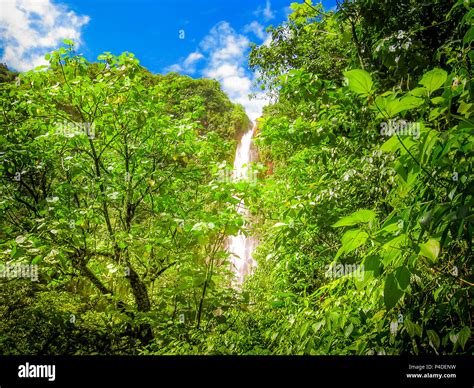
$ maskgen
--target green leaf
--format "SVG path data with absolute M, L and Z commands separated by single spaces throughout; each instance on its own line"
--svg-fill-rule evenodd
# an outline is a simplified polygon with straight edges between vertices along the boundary
M 441 104 L 445 102 L 445 98 L 440 96 L 436 97 L 435 97 L 431 99 L 431 102 L 434 104 Z
M 454 333 L 455 332 L 453 332 L 449 334 L 449 338 L 452 343 L 455 344 L 458 342 L 459 335 Z
M 392 95 L 388 96 L 378 95 L 375 99 L 374 104 L 370 106 L 372 107 L 370 108 L 379 113 L 377 117 L 381 117 L 385 118 L 385 115 L 380 113 L 381 112 L 385 112 L 387 107 L 391 101 L 392 102 L 394 100 L 394 96 Z
M 348 78 L 349 84 L 349 88 L 358 94 L 363 95 L 368 95 L 372 92 L 373 82 L 371 76 L 367 71 L 359 69 L 356 69 L 344 72 L 344 76 Z
M 407 318 L 406 320 L 405 318 L 404 324 L 406 328 L 407 333 L 413 338 L 416 334 L 417 335 L 421 338 L 423 331 L 422 327 L 416 323 L 409 321 L 411 320 Z
M 440 339 L 436 332 L 432 330 L 427 330 L 427 335 L 431 346 L 436 350 L 439 348 L 440 344 Z
M 464 36 L 463 40 L 463 44 L 467 45 L 473 41 L 474 41 L 474 27 L 471 27 L 466 33 Z
M 385 108 L 385 110 L 390 117 L 394 117 L 400 112 L 415 108 L 419 106 L 423 103 L 423 99 L 417 97 L 411 96 L 405 96 L 405 97 L 389 102 Z
M 382 263 L 386 266 L 392 263 L 400 257 L 403 251 L 403 246 L 406 245 L 407 239 L 406 234 L 402 234 L 385 243 L 382 247 L 382 258 L 383 256 Z
M 346 327 L 344 331 L 344 335 L 347 337 L 349 337 L 353 331 L 354 327 L 355 326 L 351 323 L 347 326 Z
M 304 323 L 300 329 L 300 338 L 303 338 L 306 334 L 309 327 L 310 327 L 311 321 L 308 321 Z
M 459 113 L 464 116 L 469 117 L 470 115 L 474 110 L 474 104 L 472 103 L 467 103 L 463 101 L 462 100 L 458 108 L 458 113 Z
M 398 287 L 397 281 L 395 277 L 394 273 L 392 273 L 386 277 L 384 288 L 384 302 L 387 309 L 388 310 L 392 309 L 397 303 L 401 297 L 402 297 L 403 293 Z
M 437 261 L 440 251 L 440 245 L 439 241 L 433 239 L 429 239 L 426 243 L 422 244 L 419 245 L 420 251 L 420 255 L 424 256 L 431 260 L 432 261 Z
M 458 342 L 461 346 L 463 350 L 466 344 L 470 337 L 470 329 L 468 326 L 464 326 L 458 334 Z
M 407 332 L 411 338 L 413 338 L 415 334 L 415 330 L 414 325 L 409 319 L 405 319 L 404 324 Z
M 39 255 L 38 255 L 32 260 L 31 264 L 34 265 L 40 264 L 43 260 L 43 256 Z
M 397 149 L 401 148 L 402 146 L 400 142 L 398 140 L 396 136 L 391 136 L 380 148 L 380 150 L 384 152 L 393 153 L 397 151 Z
M 425 73 L 419 83 L 425 87 L 428 91 L 430 93 L 440 88 L 445 82 L 447 78 L 447 72 L 439 68 L 436 68 L 426 73 Z
M 429 116 L 429 120 L 432 121 L 439 117 L 441 115 L 446 111 L 447 111 L 447 107 L 439 107 L 432 109 Z
M 353 229 L 346 232 L 341 239 L 343 252 L 348 253 L 356 249 L 365 243 L 368 237 L 367 233 L 359 229 Z
M 417 87 L 419 88 L 415 88 L 408 93 L 410 95 L 417 97 L 423 97 L 427 95 L 427 91 L 425 88 Z
M 362 209 L 352 213 L 352 214 L 341 219 L 339 221 L 332 225 L 332 227 L 337 227 L 348 226 L 357 224 L 362 223 L 366 223 L 371 221 L 375 218 L 376 214 L 373 210 Z
M 371 255 L 366 257 L 363 263 L 364 268 L 363 266 L 365 272 L 373 272 L 373 276 L 378 276 L 380 273 L 380 266 L 381 264 L 380 257 L 373 255 Z
M 411 274 L 407 267 L 406 266 L 402 266 L 398 268 L 397 269 L 395 275 L 399 286 L 401 290 L 405 290 L 408 286 L 410 282 L 410 278 Z

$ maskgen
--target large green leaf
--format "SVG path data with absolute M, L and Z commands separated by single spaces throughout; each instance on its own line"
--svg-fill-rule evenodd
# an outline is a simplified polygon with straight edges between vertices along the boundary
M 355 212 L 348 216 L 344 217 L 334 224 L 333 223 L 332 227 L 338 227 L 355 225 L 361 223 L 366 223 L 371 221 L 375 218 L 376 214 L 373 210 L 362 209 Z
M 381 269 L 381 264 L 380 257 L 373 255 L 368 255 L 364 260 L 362 266 L 362 277 L 358 276 L 354 277 L 354 282 L 358 290 L 359 290 L 366 286 L 371 280 L 380 275 Z
M 470 329 L 468 326 L 464 326 L 458 334 L 458 342 L 464 350 L 464 348 L 466 344 L 470 337 Z
M 436 68 L 426 73 L 425 73 L 419 83 L 425 87 L 428 91 L 430 93 L 440 88 L 445 82 L 447 78 L 447 71 L 437 68 Z
M 368 237 L 367 233 L 359 229 L 353 229 L 346 232 L 341 239 L 342 245 L 335 258 L 336 259 L 343 253 L 348 253 L 356 249 L 365 243 Z
M 388 310 L 392 309 L 403 295 L 403 291 L 401 291 L 398 287 L 397 281 L 395 277 L 394 273 L 390 273 L 385 280 L 384 291 L 384 301 L 385 305 Z
M 365 243 L 368 237 L 367 233 L 359 229 L 355 229 L 357 230 L 351 230 L 345 233 L 341 240 L 346 253 L 351 252 Z
M 404 245 L 406 245 L 407 239 L 406 234 L 402 234 L 385 243 L 382 247 L 382 261 L 385 266 L 389 265 L 396 261 L 402 254 Z
M 431 260 L 432 261 L 436 261 L 438 258 L 440 251 L 440 245 L 439 241 L 433 239 L 429 239 L 428 241 L 423 244 L 419 244 L 420 251 L 420 255 L 424 256 Z
M 373 82 L 371 76 L 367 71 L 359 69 L 355 69 L 348 71 L 344 72 L 344 76 L 348 78 L 349 84 L 349 88 L 358 94 L 363 95 L 369 95 L 372 91 L 373 86 Z
M 411 274 L 407 267 L 406 266 L 402 266 L 396 269 L 395 275 L 399 286 L 401 290 L 405 290 L 408 286 L 410 282 L 410 278 Z
M 396 136 L 390 136 L 387 141 L 385 141 L 380 148 L 381 151 L 386 152 L 393 153 L 397 151 L 398 149 L 402 147 L 401 143 L 400 142 L 397 138 Z
M 410 96 L 406 96 L 399 99 L 391 101 L 386 105 L 385 110 L 390 118 L 397 116 L 400 112 L 408 110 L 413 109 L 423 104 L 423 99 L 418 97 Z
M 431 330 L 427 330 L 427 333 L 429 341 L 431 346 L 436 350 L 439 348 L 440 344 L 440 339 L 438 335 L 435 331 Z
M 373 255 L 371 255 L 366 257 L 363 263 L 365 273 L 366 272 L 372 272 L 374 276 L 378 276 L 380 273 L 381 266 L 381 262 L 380 257 Z
M 466 45 L 474 41 L 474 28 L 472 25 L 471 27 L 466 33 L 464 36 L 463 41 L 464 44 Z

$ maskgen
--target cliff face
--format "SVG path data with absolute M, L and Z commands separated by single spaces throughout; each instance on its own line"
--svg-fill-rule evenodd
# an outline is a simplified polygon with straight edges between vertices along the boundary
M 18 73 L 9 70 L 6 64 L 0 63 L 0 83 L 7 82 L 13 82 Z

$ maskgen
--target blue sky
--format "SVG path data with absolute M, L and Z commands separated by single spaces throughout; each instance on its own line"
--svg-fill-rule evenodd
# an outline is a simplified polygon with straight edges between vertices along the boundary
M 292 1 L 284 0 L 154 0 L 0 0 L 0 60 L 15 70 L 26 71 L 44 63 L 44 54 L 60 46 L 63 39 L 67 38 L 78 42 L 78 49 L 89 61 L 94 61 L 100 53 L 107 51 L 117 54 L 126 51 L 133 52 L 144 67 L 156 73 L 175 71 L 195 77 L 216 78 L 233 101 L 243 104 L 251 118 L 257 117 L 266 101 L 264 95 L 260 93 L 257 100 L 249 100 L 248 94 L 254 91 L 252 85 L 254 78 L 247 65 L 248 43 L 269 44 L 269 37 L 264 28 L 270 25 L 277 25 L 286 19 Z M 335 0 L 326 0 L 322 2 L 327 10 L 335 6 Z

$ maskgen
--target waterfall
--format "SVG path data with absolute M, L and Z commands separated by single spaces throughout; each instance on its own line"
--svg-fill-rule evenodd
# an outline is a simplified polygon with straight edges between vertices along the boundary
M 240 230 L 236 236 L 230 236 L 228 246 L 229 253 L 231 254 L 231 262 L 232 270 L 235 275 L 234 282 L 237 286 L 243 283 L 245 276 L 249 274 L 256 265 L 252 255 L 256 244 L 255 238 L 245 236 Z M 251 160 L 251 148 L 252 138 L 255 128 L 255 123 L 251 129 L 243 135 L 237 148 L 235 156 L 232 176 L 234 181 L 250 179 L 248 165 Z M 237 210 L 247 221 L 249 214 L 242 199 L 237 206 Z

